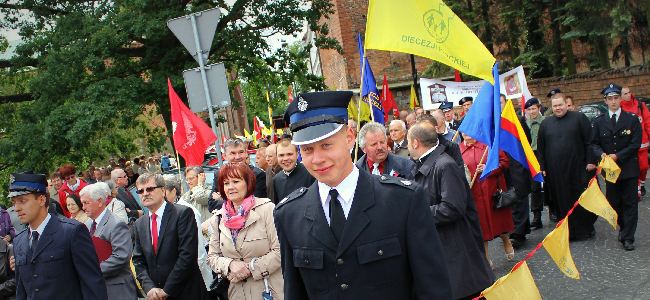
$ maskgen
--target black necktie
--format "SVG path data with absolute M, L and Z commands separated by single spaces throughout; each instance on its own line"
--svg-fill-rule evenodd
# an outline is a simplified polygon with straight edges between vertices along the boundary
M 615 127 L 616 125 L 616 114 L 612 114 L 611 121 L 612 127 Z
M 28 250 L 27 256 L 30 261 L 31 261 L 33 253 L 36 248 L 39 236 L 39 233 L 36 231 L 32 231 L 32 241 L 30 246 Z
M 338 193 L 336 189 L 331 189 L 329 193 L 330 197 L 330 202 L 329 206 L 330 210 L 329 212 L 330 216 L 330 227 L 337 241 L 340 241 L 343 231 L 346 220 L 341 204 L 338 199 Z

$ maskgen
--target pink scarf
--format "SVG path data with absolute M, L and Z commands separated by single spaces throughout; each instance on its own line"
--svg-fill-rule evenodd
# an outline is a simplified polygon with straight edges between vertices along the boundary
M 231 200 L 226 200 L 225 207 L 225 226 L 231 230 L 231 234 L 234 242 L 239 232 L 244 226 L 250 211 L 255 203 L 253 194 L 250 196 L 244 199 L 239 207 L 238 211 L 235 211 L 234 205 Z

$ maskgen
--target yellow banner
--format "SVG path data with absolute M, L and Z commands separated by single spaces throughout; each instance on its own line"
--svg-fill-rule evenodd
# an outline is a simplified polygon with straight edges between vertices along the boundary
M 482 296 L 489 300 L 518 300 L 522 299 L 531 300 L 542 299 L 541 296 L 525 260 L 517 269 L 506 275 L 498 279 L 493 285 L 482 292 L 481 295 Z
M 562 222 L 560 226 L 556 228 L 546 236 L 542 243 L 545 248 L 560 270 L 568 277 L 576 279 L 580 279 L 580 275 L 572 258 L 569 246 L 569 239 L 568 218 L 565 218 Z
M 616 212 L 611 206 L 605 196 L 599 188 L 597 180 L 592 179 L 589 184 L 588 188 L 583 192 L 578 201 L 581 206 L 587 210 L 603 218 L 615 229 L 617 228 L 617 219 L 618 217 Z
M 616 183 L 617 180 L 621 172 L 620 168 L 612 158 L 607 155 L 604 155 L 599 164 L 599 168 L 600 166 L 604 172 L 604 176 L 606 180 L 612 183 Z
M 358 104 L 360 107 L 360 120 L 364 122 L 364 120 L 369 122 L 371 120 L 370 109 L 369 104 L 363 101 L 359 104 L 358 103 L 359 99 L 355 97 L 349 102 L 348 109 L 348 118 L 356 121 L 358 127 L 360 122 L 358 119 L 359 115 L 358 114 Z
M 495 62 L 495 58 L 480 40 L 454 12 L 444 3 L 440 0 L 403 0 L 399 1 L 379 0 L 369 0 L 365 37 L 365 49 L 373 49 L 409 53 L 435 60 L 452 67 L 460 71 L 486 80 L 493 84 L 492 68 Z
M 411 110 L 414 110 L 416 106 L 420 106 L 418 104 L 417 98 L 416 91 L 413 84 L 411 86 L 411 92 L 409 102 L 409 106 Z

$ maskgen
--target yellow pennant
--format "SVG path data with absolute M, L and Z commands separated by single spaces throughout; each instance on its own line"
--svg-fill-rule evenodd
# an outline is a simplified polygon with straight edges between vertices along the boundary
M 615 210 L 611 206 L 605 196 L 599 188 L 597 180 L 592 179 L 589 184 L 588 188 L 583 192 L 578 201 L 581 206 L 587 210 L 605 219 L 615 230 L 617 227 L 617 220 L 618 216 Z
M 599 168 L 600 166 L 604 172 L 604 176 L 606 180 L 612 183 L 616 183 L 617 180 L 621 172 L 620 168 L 612 158 L 607 155 L 605 155 L 601 160 L 599 164 Z
M 569 239 L 568 218 L 565 218 L 559 226 L 546 236 L 542 243 L 545 248 L 560 270 L 568 277 L 576 279 L 580 279 L 580 275 L 572 258 L 569 246 Z
M 419 106 L 417 99 L 416 91 L 413 84 L 412 83 L 411 88 L 410 94 L 409 105 L 410 109 L 414 111 L 415 107 Z
M 493 84 L 492 68 L 495 62 L 495 58 L 476 35 L 442 0 L 370 0 L 368 8 L 365 45 L 366 49 L 373 49 L 408 53 L 432 59 L 452 67 L 460 71 L 486 80 Z
M 525 260 L 517 269 L 506 275 L 498 279 L 493 285 L 482 292 L 481 295 L 482 296 L 489 300 L 518 300 L 522 299 L 531 300 L 542 299 L 541 296 Z
M 370 106 L 365 101 L 359 101 L 362 103 L 358 103 L 358 97 L 354 97 L 349 103 L 348 108 L 348 118 L 356 121 L 358 127 L 360 122 L 358 119 L 359 116 L 361 121 L 370 121 L 371 119 L 370 110 Z M 360 116 L 359 114 L 358 105 L 360 108 Z

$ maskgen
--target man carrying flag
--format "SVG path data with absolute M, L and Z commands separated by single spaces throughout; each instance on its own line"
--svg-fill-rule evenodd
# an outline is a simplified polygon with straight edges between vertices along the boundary
M 361 74 L 362 82 L 360 88 L 361 94 L 361 98 L 371 106 L 371 113 L 372 121 L 382 124 L 385 123 L 383 110 L 379 98 L 379 93 L 377 89 L 375 78 L 369 63 L 364 53 L 363 44 L 360 33 L 358 35 L 358 46 L 360 58 Z
M 621 172 L 615 184 L 606 180 L 606 192 L 607 198 L 619 216 L 618 223 L 620 227 L 619 240 L 626 251 L 634 250 L 634 239 L 638 218 L 638 208 L 637 179 L 640 173 L 637 153 L 640 147 L 642 130 L 638 117 L 621 109 L 621 87 L 614 84 L 610 84 L 602 90 L 608 110 L 608 114 L 602 114 L 593 121 L 593 130 L 591 144 L 592 149 L 597 157 L 609 156 L 620 166 Z
M 169 94 L 174 145 L 176 151 L 186 160 L 186 166 L 200 166 L 204 160 L 204 155 L 207 148 L 215 141 L 217 137 L 207 124 L 190 110 L 181 100 L 174 90 L 170 81 L 168 78 L 168 90 Z

